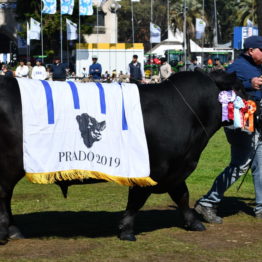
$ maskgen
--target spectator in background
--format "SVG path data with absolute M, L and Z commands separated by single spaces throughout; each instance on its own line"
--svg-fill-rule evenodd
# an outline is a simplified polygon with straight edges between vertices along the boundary
M 45 80 L 47 78 L 47 74 L 46 70 L 44 66 L 42 66 L 42 62 L 39 60 L 37 60 L 35 65 L 32 70 L 32 79 Z
M 162 81 L 166 80 L 172 73 L 172 69 L 170 65 L 167 61 L 165 57 L 161 57 L 160 59 L 161 63 L 161 65 L 159 69 L 159 72 L 161 80 Z
M 6 76 L 13 77 L 13 72 L 9 69 L 7 65 L 3 65 L 2 68 L 2 74 Z
M 106 78 L 110 77 L 110 74 L 109 76 L 108 71 L 105 71 L 104 76 L 104 78 Z
M 133 58 L 131 62 L 128 67 L 128 71 L 130 82 L 131 83 L 136 83 L 143 82 L 144 80 L 144 71 L 142 67 L 140 62 L 138 62 L 138 57 L 137 55 L 133 55 Z
M 31 66 L 31 62 L 29 61 L 25 64 L 27 65 L 29 70 L 28 75 L 29 78 L 32 78 L 32 73 L 33 67 Z
M 28 77 L 29 71 L 29 69 L 27 65 L 26 67 L 24 60 L 20 60 L 19 62 L 19 66 L 16 68 L 15 75 L 17 77 Z
M 199 67 L 197 58 L 196 57 L 192 57 L 191 62 L 191 63 L 188 68 L 188 71 L 194 71 L 195 69 L 195 68 Z
M 90 64 L 89 70 L 89 74 L 92 78 L 95 81 L 99 81 L 101 78 L 102 69 L 101 65 L 96 61 L 98 60 L 97 56 L 93 55 L 95 56 L 92 56 L 92 62 L 93 62 L 91 66 Z
M 219 70 L 225 70 L 224 66 L 222 65 L 219 58 L 215 58 L 214 61 L 214 65 L 212 69 L 212 71 Z
M 46 76 L 47 74 L 46 79 L 48 80 L 52 80 L 51 66 L 49 64 L 46 68 Z
M 66 79 L 66 68 L 67 68 L 65 64 L 61 63 L 61 62 L 60 58 L 55 58 L 54 63 L 51 67 L 50 71 L 51 71 L 53 75 L 52 77 L 54 81 L 65 81 Z
M 82 69 L 82 76 L 83 78 L 87 78 L 88 77 L 88 73 L 85 67 Z

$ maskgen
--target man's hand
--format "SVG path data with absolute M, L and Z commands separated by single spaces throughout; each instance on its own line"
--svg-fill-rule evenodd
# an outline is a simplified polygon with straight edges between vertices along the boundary
M 259 90 L 261 85 L 262 85 L 262 77 L 255 77 L 251 79 L 251 83 L 253 88 L 257 90 Z

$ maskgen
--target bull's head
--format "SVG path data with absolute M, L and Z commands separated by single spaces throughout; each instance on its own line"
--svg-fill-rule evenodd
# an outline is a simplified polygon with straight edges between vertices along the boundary
M 81 135 L 84 141 L 84 144 L 88 147 L 86 148 L 91 148 L 94 142 L 101 140 L 102 136 L 101 135 L 101 131 L 103 131 L 106 127 L 106 123 L 105 121 L 99 122 L 94 118 L 85 113 L 82 114 L 77 116 L 76 119 L 79 125 L 79 129 L 81 133 Z

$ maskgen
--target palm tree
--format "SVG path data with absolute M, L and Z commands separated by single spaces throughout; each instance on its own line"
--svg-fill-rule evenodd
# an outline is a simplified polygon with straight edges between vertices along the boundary
M 231 5 L 231 7 L 234 10 L 231 16 L 228 17 L 229 20 L 234 21 L 234 25 L 237 26 L 244 26 L 247 24 L 247 20 L 249 20 L 253 22 L 253 24 L 256 24 L 257 22 L 257 15 L 256 11 L 257 7 L 257 3 L 258 3 L 262 2 L 258 0 L 236 0 L 238 1 L 234 1 L 233 7 L 232 4 L 230 2 L 226 4 L 226 6 Z
M 186 33 L 189 38 L 194 38 L 195 36 L 195 22 L 196 18 L 202 18 L 202 1 L 198 0 L 192 0 L 190 1 L 186 1 L 186 6 L 187 10 L 186 21 L 187 32 Z M 178 30 L 183 31 L 184 16 L 183 15 L 183 0 L 178 0 L 180 1 L 172 1 L 170 7 L 170 17 L 171 27 L 175 32 L 178 28 Z M 205 18 L 203 20 L 207 21 Z

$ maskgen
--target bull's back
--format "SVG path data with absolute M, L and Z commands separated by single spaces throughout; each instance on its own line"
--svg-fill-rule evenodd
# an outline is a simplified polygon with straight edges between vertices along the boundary
M 218 90 L 214 82 L 207 76 L 201 73 L 189 72 L 183 72 L 174 75 L 170 80 L 166 81 L 159 85 L 143 86 L 139 86 L 142 110 L 150 158 L 151 176 L 158 181 L 169 175 L 171 169 L 180 173 L 188 165 L 192 162 L 197 163 L 201 153 L 206 145 L 209 139 L 219 127 L 219 122 L 220 108 L 217 100 Z M 207 137 L 197 117 L 205 127 L 209 137 Z

